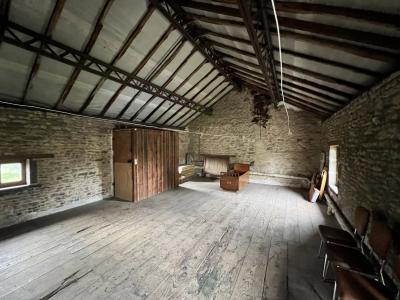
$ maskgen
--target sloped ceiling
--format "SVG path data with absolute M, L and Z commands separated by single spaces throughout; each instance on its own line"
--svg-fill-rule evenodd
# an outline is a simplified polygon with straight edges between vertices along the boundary
M 276 103 L 282 100 L 280 94 L 281 71 L 276 26 L 270 2 L 225 0 L 214 1 L 188 0 L 147 1 L 143 0 L 43 0 L 39 1 L 13 0 L 0 7 L 3 21 L 0 54 L 0 101 L 23 104 L 103 118 L 170 128 L 182 128 L 203 113 L 209 113 L 216 102 L 234 88 L 244 85 L 271 95 Z M 320 0 L 316 1 L 276 1 L 276 6 L 280 27 L 282 47 L 283 85 L 286 102 L 325 118 L 340 109 L 383 77 L 399 68 L 400 42 L 400 2 L 387 0 L 373 1 Z

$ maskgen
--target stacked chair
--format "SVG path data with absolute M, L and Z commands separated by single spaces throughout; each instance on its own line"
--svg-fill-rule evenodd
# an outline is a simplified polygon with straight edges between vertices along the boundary
M 322 225 L 319 226 L 319 231 L 321 238 L 321 242 L 318 255 L 321 256 L 322 249 L 325 248 L 325 257 L 322 275 L 325 282 L 327 273 L 329 267 L 331 267 L 335 274 L 335 283 L 333 299 L 337 296 L 341 299 L 363 300 L 366 299 L 394 299 L 393 295 L 385 286 L 383 271 L 386 262 L 387 256 L 392 240 L 392 234 L 389 228 L 383 223 L 377 220 L 372 220 L 368 237 L 368 241 L 370 248 L 368 257 L 365 255 L 364 242 L 370 218 L 370 212 L 365 208 L 357 206 L 355 214 L 355 230 L 353 235 L 346 231 L 339 229 Z M 396 276 L 400 276 L 400 258 L 396 261 L 395 272 Z M 378 264 L 372 262 L 373 258 L 377 258 Z

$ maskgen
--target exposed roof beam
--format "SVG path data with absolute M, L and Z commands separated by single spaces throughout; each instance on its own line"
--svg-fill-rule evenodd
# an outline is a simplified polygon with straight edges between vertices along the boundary
M 65 0 L 57 0 L 53 8 L 53 10 L 45 30 L 44 35 L 50 38 L 56 25 L 58 21 L 65 4 Z M 22 103 L 24 103 L 33 78 L 35 77 L 40 67 L 40 62 L 41 64 L 40 57 L 41 51 L 37 52 L 39 53 L 36 53 L 35 58 L 26 83 L 22 96 Z M 40 50 L 44 49 L 44 44 L 40 44 Z
M 229 35 L 222 33 L 217 32 L 209 30 L 204 30 L 200 33 L 203 35 L 213 36 L 229 40 L 235 42 L 243 43 L 244 44 L 252 46 L 249 40 L 234 36 Z
M 186 92 L 185 92 L 183 96 L 185 97 L 186 96 L 196 87 L 201 83 L 206 80 L 209 75 L 215 70 L 213 69 L 212 69 L 204 75 L 201 79 Z M 199 94 L 211 83 L 219 76 L 221 75 L 217 73 L 214 77 L 210 80 L 201 88 L 199 90 L 196 94 L 189 98 L 190 101 L 193 101 L 197 96 Z M 161 124 L 165 124 L 167 123 L 177 114 L 186 107 L 182 106 L 181 106 L 178 110 L 165 121 Z
M 252 67 L 258 69 L 260 69 L 259 65 L 254 63 L 247 60 L 242 59 L 231 55 L 226 53 L 221 52 L 217 52 L 226 57 L 223 58 L 228 59 L 230 59 L 236 62 L 238 62 Z M 227 63 L 230 63 L 228 60 Z
M 155 9 L 155 6 L 149 6 L 144 14 L 138 22 L 135 27 L 125 39 L 117 52 L 114 56 L 110 64 L 115 65 L 123 56 L 129 48 L 133 41 L 142 30 L 144 26 L 148 20 L 151 16 Z M 103 76 L 97 83 L 88 96 L 81 107 L 79 111 L 82 112 L 90 105 L 95 95 L 101 87 L 106 80 Z
M 287 99 L 286 102 L 305 111 L 312 113 L 320 117 L 325 118 L 329 116 L 330 114 L 326 112 L 315 109 L 313 106 L 307 105 L 303 103 L 300 103 L 291 99 Z
M 174 92 L 178 92 L 182 86 L 183 87 L 198 71 L 207 63 L 207 60 L 205 59 L 179 84 L 177 88 L 174 89 Z M 154 122 L 156 122 L 158 121 L 175 106 L 172 103 L 165 111 L 158 116 Z M 155 108 L 151 113 L 153 113 L 161 107 L 161 103 L 159 106 L 160 107 Z M 196 86 L 198 84 L 197 82 Z
M 285 96 L 288 95 L 290 95 L 295 98 L 296 97 L 310 100 L 311 102 L 324 104 L 335 107 L 337 109 L 343 108 L 342 107 L 346 104 L 339 103 L 335 101 L 328 100 L 324 98 L 315 98 L 310 96 L 306 94 L 286 87 L 285 90 Z
M 246 68 L 232 63 L 230 63 L 230 67 L 235 70 L 235 69 L 241 71 L 246 72 L 252 75 L 258 76 L 262 76 L 262 75 L 261 71 L 255 71 L 251 69 Z
M 228 84 L 225 88 L 218 93 L 211 99 L 206 103 L 205 104 L 206 106 L 210 104 L 211 105 L 213 105 L 220 101 L 223 98 L 233 89 L 231 85 Z M 190 119 L 195 115 L 193 114 L 191 114 L 188 116 L 180 122 L 177 124 L 181 124 L 179 125 L 182 126 L 185 124 L 184 126 L 188 126 L 187 125 L 186 122 L 190 120 L 190 123 L 202 115 L 200 113 L 195 119 L 191 120 Z M 219 100 L 218 97 L 218 96 L 220 96 Z M 211 102 L 216 101 L 213 103 Z M 230 88 L 232 89 L 229 89 Z
M 5 36 L 4 41 L 8 43 L 35 53 L 41 53 L 41 55 L 74 67 L 80 66 L 84 71 L 100 76 L 121 84 L 125 83 L 126 78 L 131 74 L 115 66 L 95 58 L 54 40 L 44 35 L 35 32 L 22 26 L 9 21 L 7 24 L 7 31 L 11 32 L 10 36 Z M 191 101 L 173 92 L 167 90 L 159 86 L 140 77 L 135 76 L 130 79 L 129 86 L 131 87 L 159 97 L 175 103 L 181 105 L 189 107 L 200 112 L 207 112 L 209 109 Z M 44 49 L 32 42 L 32 40 L 45 44 Z M 83 65 L 79 63 L 83 59 L 88 62 Z M 24 40 L 17 37 L 16 35 L 23 36 Z
M 329 109 L 316 103 L 311 102 L 304 99 L 296 98 L 298 97 L 293 97 L 292 95 L 288 95 L 288 96 L 284 98 L 287 100 L 292 100 L 292 101 L 297 103 L 302 104 L 310 108 L 323 112 L 327 114 L 331 114 L 335 112 L 337 110 L 330 108 L 332 109 Z
M 348 81 L 338 78 L 330 76 L 320 73 L 309 70 L 292 65 L 286 63 L 282 63 L 284 69 L 293 71 L 297 73 L 303 74 L 312 78 L 326 82 L 344 86 L 350 88 L 357 90 L 363 90 L 365 87 L 362 85 L 352 82 Z M 276 60 L 275 63 L 279 65 L 279 61 Z
M 138 74 L 151 58 L 154 54 L 159 48 L 167 39 L 170 34 L 173 30 L 174 28 L 170 25 L 159 38 L 156 42 L 149 50 L 143 58 L 131 73 L 131 76 L 135 76 Z M 109 100 L 104 107 L 101 112 L 100 115 L 105 115 L 105 114 L 111 106 L 117 99 L 118 97 L 126 87 L 128 85 L 124 84 L 122 84 Z M 126 80 L 127 84 L 129 81 L 129 76 Z M 152 78 L 146 78 L 151 81 Z M 135 100 L 133 98 L 130 102 Z M 152 76 L 153 78 L 156 76 Z M 164 67 L 166 66 L 165 64 Z
M 255 54 L 246 50 L 239 49 L 239 48 L 222 43 L 220 43 L 220 42 L 208 39 L 205 39 L 210 45 L 222 48 L 233 51 L 242 55 L 248 56 L 252 58 L 257 59 Z
M 361 67 L 359 67 L 345 63 L 339 62 L 335 60 L 331 60 L 324 58 L 308 54 L 302 53 L 287 49 L 282 49 L 282 53 L 285 54 L 294 56 L 300 58 L 327 65 L 334 67 L 336 67 L 349 70 L 350 71 L 373 77 L 378 77 L 382 75 L 378 72 L 372 70 Z M 273 50 L 278 51 L 278 47 Z
M 279 19 L 279 25 L 283 27 L 294 29 L 321 35 L 326 36 L 337 38 L 354 42 L 362 43 L 368 45 L 372 45 L 386 48 L 391 49 L 398 50 L 400 45 L 400 38 L 363 31 L 344 28 L 315 22 L 305 21 L 297 19 L 285 17 L 280 16 Z
M 235 8 L 230 7 L 211 4 L 208 3 L 198 2 L 187 0 L 178 0 L 179 5 L 183 6 L 184 7 L 206 11 L 218 14 L 225 15 L 233 17 L 241 17 L 239 10 Z
M 193 21 L 199 21 L 216 25 L 222 25 L 239 27 L 243 27 L 243 22 L 229 19 L 225 19 L 213 17 L 206 16 L 193 13 L 187 13 L 188 18 Z
M 173 10 L 176 14 L 172 14 L 169 9 L 162 5 L 159 0 L 150 0 L 157 8 L 181 33 L 199 52 L 203 54 L 206 59 L 223 75 L 236 87 L 238 87 L 237 83 L 230 76 L 227 71 L 223 61 L 215 53 L 215 52 L 206 45 L 200 36 L 195 37 L 197 28 L 194 26 L 189 24 L 190 20 L 183 9 L 173 0 L 168 0 L 164 1 L 165 5 Z
M 241 79 L 241 80 L 246 82 L 252 85 L 256 86 L 265 90 L 269 92 L 268 89 L 268 88 L 265 83 L 260 82 L 249 78 L 244 75 L 237 73 L 236 76 Z
M 190 52 L 173 72 L 169 77 L 162 85 L 162 87 L 166 88 L 170 82 L 174 79 L 177 74 L 188 61 L 196 52 L 196 50 L 194 47 L 191 52 Z M 141 106 L 139 110 L 136 112 L 134 117 L 132 118 L 135 119 L 152 101 L 157 97 L 153 96 L 147 100 L 145 104 Z M 143 122 L 146 122 L 151 115 L 150 114 L 143 119 Z M 167 100 L 163 100 L 162 102 L 166 101 Z
M 8 21 L 9 17 L 9 13 L 11 0 L 2 0 L 4 1 L 0 1 L 0 45 L 1 45 L 6 29 L 6 25 Z
M 348 101 L 341 99 L 336 98 L 326 94 L 310 89 L 304 86 L 300 85 L 287 81 L 283 80 L 284 88 L 289 87 L 302 91 L 320 98 L 330 100 L 334 102 L 339 103 L 346 104 Z
M 93 47 L 103 27 L 103 23 L 106 16 L 114 1 L 115 0 L 105 0 L 105 2 L 96 21 L 95 25 L 87 43 L 84 49 L 82 53 L 89 54 Z M 54 106 L 55 108 L 59 108 L 65 101 L 69 94 L 80 73 L 81 68 L 77 67 L 79 68 L 75 68 L 73 72 L 69 78 L 66 85 L 65 85 L 62 93 Z M 79 63 L 85 63 L 83 61 Z
M 333 15 L 355 19 L 370 22 L 377 23 L 394 26 L 400 26 L 400 20 L 398 15 L 386 13 L 376 12 L 378 11 L 355 9 L 356 8 L 347 7 L 333 6 L 322 4 L 311 3 L 301 2 L 288 2 L 280 1 L 275 3 L 276 7 L 279 12 L 287 12 L 299 14 L 326 14 Z
M 327 47 L 331 49 L 335 49 L 341 51 L 358 56 L 375 60 L 381 61 L 385 61 L 396 60 L 398 55 L 390 52 L 384 51 L 378 49 L 368 48 L 364 46 L 360 46 L 355 44 L 347 43 L 343 41 L 338 41 L 327 38 L 320 36 L 299 33 L 283 29 L 280 29 L 280 33 L 282 37 L 287 37 L 296 40 L 303 41 L 309 43 L 313 45 L 318 45 L 323 47 Z M 277 31 L 273 31 L 272 34 L 277 35 Z
M 341 90 L 335 89 L 337 88 L 332 88 L 309 80 L 294 76 L 284 73 L 284 74 L 283 78 L 295 82 L 309 86 L 328 93 L 341 96 L 345 98 L 350 99 L 354 97 L 355 96 L 354 94 L 350 94 Z
M 245 76 L 250 79 L 254 81 L 260 81 L 258 82 L 265 84 L 268 88 L 268 86 L 264 79 L 261 77 L 254 76 L 250 74 L 242 72 L 243 71 L 235 70 L 235 74 L 242 75 L 240 76 Z
M 177 47 L 172 49 L 172 53 L 170 56 L 168 52 L 168 54 L 165 60 L 161 62 L 160 63 L 158 67 L 152 72 L 146 76 L 146 80 L 150 81 L 158 76 L 176 56 L 177 56 L 184 44 L 184 39 L 182 38 L 179 43 Z M 126 112 L 141 92 L 142 91 L 137 91 L 131 98 L 121 111 L 119 113 L 117 117 L 118 119 L 122 117 Z M 152 95 L 155 97 L 157 96 Z
M 254 26 L 254 21 L 251 15 L 251 8 L 248 7 L 248 2 L 244 0 L 238 0 L 238 3 L 241 14 L 252 45 L 255 53 L 256 57 L 264 78 L 271 92 L 272 100 L 276 106 L 279 101 L 279 96 L 275 92 L 277 88 L 276 82 L 271 78 L 267 65 L 268 64 L 270 68 L 273 63 L 270 59 L 269 54 L 265 57 L 263 56 L 257 33 L 256 32 Z

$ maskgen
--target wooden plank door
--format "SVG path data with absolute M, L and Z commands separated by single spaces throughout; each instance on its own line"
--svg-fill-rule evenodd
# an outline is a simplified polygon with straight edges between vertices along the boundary
M 113 141 L 114 163 L 114 193 L 115 197 L 123 200 L 132 201 L 134 200 L 133 193 L 133 172 L 132 149 L 132 137 L 131 130 L 118 130 L 113 132 Z

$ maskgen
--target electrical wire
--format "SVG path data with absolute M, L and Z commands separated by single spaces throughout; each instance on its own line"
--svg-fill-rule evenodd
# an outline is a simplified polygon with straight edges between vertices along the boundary
M 282 100 L 286 113 L 287 117 L 288 133 L 290 136 L 292 133 L 290 129 L 290 119 L 289 115 L 284 96 L 283 85 L 283 72 L 282 59 L 281 42 L 279 24 L 277 14 L 276 12 L 274 0 L 271 0 L 272 7 L 275 19 L 277 31 L 278 41 L 279 54 L 280 70 L 281 75 L 280 78 L 280 86 L 281 90 Z

